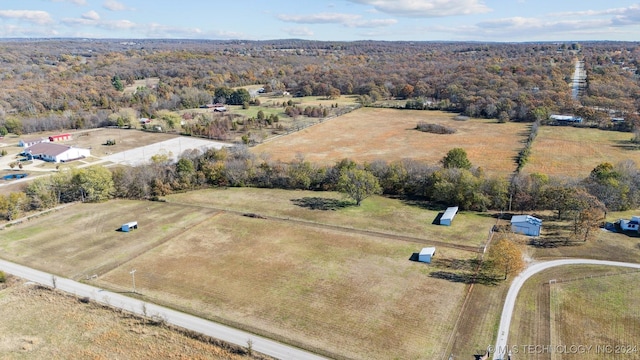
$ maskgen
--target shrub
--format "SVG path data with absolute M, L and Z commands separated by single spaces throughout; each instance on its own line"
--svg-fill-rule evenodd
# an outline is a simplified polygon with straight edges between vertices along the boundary
M 6 274 L 2 271 L 0 271 L 0 283 L 5 283 L 6 281 Z
M 452 134 L 456 132 L 456 129 L 448 127 L 443 125 L 437 124 L 431 124 L 423 122 L 419 122 L 416 127 L 416 129 L 420 131 L 438 134 Z

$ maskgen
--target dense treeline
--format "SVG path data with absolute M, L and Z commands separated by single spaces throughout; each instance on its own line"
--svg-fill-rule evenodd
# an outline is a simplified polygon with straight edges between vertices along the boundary
M 522 212 L 541 210 L 554 210 L 558 217 L 591 222 L 600 221 L 605 210 L 624 210 L 640 207 L 640 171 L 633 162 L 625 162 L 615 165 L 604 163 L 595 168 L 587 179 L 571 179 L 551 178 L 542 174 L 516 174 L 511 180 L 487 176 L 481 169 L 472 167 L 462 149 L 452 149 L 439 165 L 429 165 L 411 160 L 389 162 L 381 161 L 359 164 L 345 158 L 332 166 L 316 166 L 300 156 L 289 164 L 252 154 L 246 147 L 238 146 L 229 149 L 185 152 L 177 162 L 173 162 L 165 155 L 155 155 L 148 164 L 135 167 L 120 167 L 110 171 L 101 167 L 78 169 L 31 181 L 23 192 L 0 196 L 0 214 L 7 219 L 13 219 L 23 212 L 49 208 L 61 203 L 76 201 L 100 201 L 115 197 L 135 199 L 158 199 L 170 193 L 210 187 L 250 187 L 334 191 L 343 191 L 345 183 L 353 185 L 355 179 L 363 179 L 372 190 L 364 193 L 357 191 L 362 189 L 350 189 L 356 196 L 351 195 L 358 203 L 367 196 L 379 192 L 409 200 L 430 203 L 436 206 L 459 205 L 461 209 L 479 211 L 492 210 Z
M 610 126 L 608 109 L 620 110 L 620 116 L 632 116 L 640 106 L 640 88 L 637 77 L 640 46 L 636 43 L 596 42 L 569 46 L 547 43 L 508 44 L 390 42 L 318 42 L 294 40 L 254 42 L 250 41 L 190 41 L 146 40 L 123 43 L 113 40 L 41 40 L 37 41 L 7 41 L 0 44 L 0 79 L 4 90 L 0 98 L 0 127 L 14 133 L 117 125 L 109 115 L 131 107 L 141 116 L 154 116 L 158 111 L 191 108 L 214 102 L 245 104 L 251 95 L 242 90 L 229 91 L 233 87 L 259 83 L 268 91 L 288 92 L 292 94 L 334 97 L 341 94 L 356 95 L 364 106 L 382 99 L 410 99 L 410 108 L 432 108 L 461 112 L 468 116 L 494 118 L 504 121 L 532 121 L 545 119 L 551 112 L 570 113 L 584 112 L 585 120 Z M 576 59 L 584 59 L 589 81 L 584 96 L 585 108 L 571 98 L 570 84 Z M 159 78 L 159 83 L 140 86 L 133 92 L 122 92 L 122 88 L 140 79 Z M 626 122 L 627 131 L 631 129 L 633 122 Z

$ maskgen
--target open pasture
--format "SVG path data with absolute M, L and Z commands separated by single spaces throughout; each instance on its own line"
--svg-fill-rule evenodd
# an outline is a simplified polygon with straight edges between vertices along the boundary
M 406 358 L 437 358 L 452 328 L 464 294 L 465 285 L 435 278 L 428 275 L 436 268 L 409 260 L 410 255 L 421 247 L 414 244 L 326 229 L 311 228 L 302 224 L 280 224 L 269 220 L 225 213 L 200 224 L 180 236 L 154 249 L 101 277 L 98 283 L 125 291 L 131 284 L 130 268 L 136 268 L 136 287 L 147 298 L 213 319 L 308 348 L 324 349 L 330 357 L 342 356 L 373 359 Z M 445 258 L 460 258 L 470 254 L 442 248 L 437 256 Z
M 433 271 L 457 272 L 447 264 L 474 259 L 477 254 L 442 246 L 437 249 L 437 261 L 430 265 L 409 261 L 410 257 L 425 245 L 346 229 L 316 226 L 319 221 L 332 222 L 331 212 L 341 214 L 364 227 L 388 217 L 399 218 L 377 227 L 401 232 L 399 224 L 417 221 L 422 210 L 381 198 L 366 199 L 362 206 L 335 210 L 313 210 L 294 204 L 294 200 L 318 195 L 312 192 L 287 192 L 263 190 L 267 195 L 262 199 L 256 189 L 230 189 L 196 192 L 194 198 L 182 198 L 190 204 L 178 204 L 173 196 L 166 202 L 120 201 L 97 204 L 78 204 L 3 230 L 0 248 L 5 258 L 65 276 L 80 278 L 97 274 L 97 279 L 87 280 L 96 285 L 122 291 L 131 290 L 131 269 L 136 269 L 136 287 L 147 299 L 312 349 L 324 349 L 329 356 L 378 359 L 399 358 L 436 358 L 441 356 L 460 309 L 467 285 L 433 276 Z M 436 231 L 444 228 L 431 224 L 433 212 L 426 212 L 424 239 L 446 240 L 447 236 Z M 139 221 L 140 229 L 125 233 L 115 231 L 123 222 Z M 489 228 L 492 218 L 477 217 L 476 232 Z M 226 202 L 239 204 L 221 212 L 212 207 L 224 205 L 215 200 L 227 197 Z M 476 243 L 475 235 L 451 242 Z M 267 218 L 242 216 L 247 213 L 266 214 Z M 264 212 L 269 202 L 273 210 Z
M 242 212 L 249 212 L 267 216 L 341 227 L 349 229 L 378 232 L 386 234 L 411 237 L 421 239 L 426 243 L 430 241 L 480 248 L 486 241 L 490 230 L 496 221 L 489 213 L 458 212 L 451 226 L 441 226 L 432 224 L 439 211 L 422 208 L 399 200 L 378 196 L 369 197 L 359 206 L 354 206 L 340 194 L 335 192 L 294 191 L 272 189 L 238 188 L 227 189 L 209 189 L 170 195 L 165 198 L 170 203 L 188 204 Z
M 633 134 L 624 132 L 606 131 L 596 129 L 553 126 L 543 126 L 539 128 L 537 136 L 533 143 L 530 159 L 523 169 L 524 173 L 541 173 L 555 176 L 586 177 L 599 163 L 608 162 L 614 164 L 626 160 L 632 160 L 640 165 L 640 150 L 630 144 Z
M 635 285 L 640 277 L 640 273 L 631 269 L 581 265 L 579 266 L 564 266 L 547 270 L 534 276 L 525 283 L 518 296 L 508 342 L 510 346 L 516 346 L 519 352 L 515 355 L 519 359 L 616 359 L 622 358 L 637 359 L 640 353 L 637 341 L 640 336 L 640 312 L 638 311 L 640 290 Z M 593 346 L 589 352 L 572 354 L 527 352 L 525 345 L 567 345 L 567 351 L 571 345 Z M 628 354 L 596 353 L 596 346 L 612 346 L 623 345 L 636 345 L 636 352 Z M 549 280 L 557 280 L 550 285 Z
M 151 248 L 180 234 L 187 227 L 199 222 L 215 213 L 214 209 L 201 209 L 194 211 L 190 207 L 150 202 L 114 200 L 107 203 L 97 204 L 78 204 L 2 230 L 0 241 L 0 249 L 4 258 L 35 268 L 49 271 L 62 276 L 79 279 L 98 274 L 120 265 Z M 116 231 L 124 223 L 137 220 L 141 228 L 129 233 Z
M 422 111 L 370 108 L 361 108 L 337 118 L 254 147 L 252 151 L 257 154 L 264 153 L 268 154 L 274 159 L 292 161 L 298 153 L 304 155 L 305 159 L 314 163 L 332 164 L 347 157 L 359 162 L 379 160 L 394 161 L 404 159 L 412 159 L 432 164 L 438 163 L 451 148 L 460 147 L 465 149 L 472 164 L 481 167 L 490 174 L 509 175 L 516 167 L 514 159 L 523 145 L 522 141 L 528 136 L 528 124 L 516 123 L 497 124 L 494 120 L 473 119 L 462 121 L 454 120 L 456 114 L 437 111 Z M 456 133 L 447 135 L 428 133 L 414 130 L 419 121 L 444 125 L 456 129 Z

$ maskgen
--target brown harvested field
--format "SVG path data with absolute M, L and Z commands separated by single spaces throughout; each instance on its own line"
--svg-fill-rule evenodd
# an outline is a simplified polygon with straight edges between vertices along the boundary
M 640 335 L 639 287 L 635 286 L 640 278 L 640 273 L 629 269 L 582 265 L 580 266 L 564 266 L 547 270 L 529 279 L 520 291 L 514 312 L 509 338 L 509 343 L 518 359 L 638 359 L 640 355 L 640 344 L 636 343 Z M 597 351 L 596 346 L 629 345 L 636 346 L 635 352 L 628 354 L 616 354 Z M 562 354 L 528 348 L 527 345 L 567 345 L 567 353 Z M 570 345 L 593 346 L 590 350 L 583 353 L 571 353 Z M 561 346 L 557 351 L 565 351 Z M 549 284 L 555 278 L 555 283 Z
M 234 351 L 203 341 L 191 338 L 177 331 L 161 326 L 154 325 L 142 319 L 92 303 L 84 304 L 74 297 L 34 285 L 26 285 L 24 281 L 11 277 L 8 288 L 0 288 L 0 334 L 0 358 L 5 359 L 213 359 L 251 359 L 249 356 L 237 355 L 244 350 L 235 348 Z
M 574 177 L 587 177 L 591 170 L 601 163 L 608 162 L 614 164 L 629 159 L 640 165 L 640 149 L 631 145 L 629 141 L 632 137 L 631 133 L 598 130 L 598 129 L 551 126 L 544 126 L 539 128 L 537 136 L 533 143 L 530 160 L 522 171 L 526 173 L 541 173 L 551 175 L 562 175 Z
M 115 201 L 101 204 L 78 204 L 2 231 L 0 242 L 3 257 L 63 275 L 82 277 L 86 274 L 98 273 L 99 278 L 90 282 L 102 287 L 125 291 L 131 287 L 131 267 L 136 269 L 136 287 L 147 299 L 309 348 L 323 348 L 330 357 L 342 356 L 377 359 L 400 358 L 437 358 L 441 356 L 458 314 L 467 285 L 442 279 L 431 275 L 434 271 L 454 273 L 458 270 L 447 265 L 448 260 L 469 260 L 475 258 L 475 253 L 438 246 L 437 261 L 430 265 L 409 261 L 410 257 L 425 245 L 345 230 L 312 226 L 303 222 L 241 216 L 245 212 L 261 213 L 270 196 L 285 198 L 280 203 L 272 201 L 272 208 L 283 207 L 283 219 L 298 209 L 301 219 L 331 221 L 330 213 L 348 212 L 352 209 L 320 211 L 294 206 L 288 209 L 284 204 L 316 193 L 291 191 L 289 197 L 267 191 L 267 199 L 259 199 L 258 193 L 249 192 L 232 201 L 248 198 L 244 211 L 220 213 L 208 206 L 216 206 L 216 199 L 232 193 L 231 189 L 199 193 L 197 198 L 188 198 L 190 205 L 158 202 Z M 366 200 L 356 214 L 345 215 L 357 224 L 374 224 L 374 219 L 362 220 L 357 217 L 383 217 L 385 203 L 390 200 L 380 198 L 380 202 Z M 396 204 L 392 212 L 410 222 L 420 209 L 404 205 L 407 210 Z M 129 234 L 114 231 L 122 222 L 138 220 L 141 228 Z M 494 219 L 476 216 L 477 225 L 487 230 Z M 428 227 L 424 238 L 447 238 Z M 448 240 L 476 243 L 475 234 L 466 240 Z
M 512 123 L 499 124 L 492 120 L 472 119 L 465 121 L 454 120 L 456 114 L 437 111 L 422 111 L 368 108 L 361 108 L 350 113 L 289 135 L 278 138 L 252 148 L 252 152 L 269 154 L 274 159 L 290 161 L 299 153 L 312 163 L 332 164 L 344 158 L 348 158 L 361 162 L 379 159 L 391 161 L 407 158 L 437 164 L 451 148 L 460 147 L 465 149 L 471 162 L 489 173 L 507 175 L 515 170 L 515 157 L 523 146 L 522 142 L 528 134 L 528 124 Z M 414 129 L 419 121 L 444 125 L 458 130 L 455 134 L 444 135 L 421 132 Z

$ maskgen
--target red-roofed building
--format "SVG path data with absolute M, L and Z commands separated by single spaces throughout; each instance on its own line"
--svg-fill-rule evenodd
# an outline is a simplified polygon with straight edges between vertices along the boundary
M 49 141 L 51 142 L 55 142 L 71 140 L 71 138 L 72 138 L 70 134 L 61 134 L 57 135 L 54 135 L 49 137 Z

